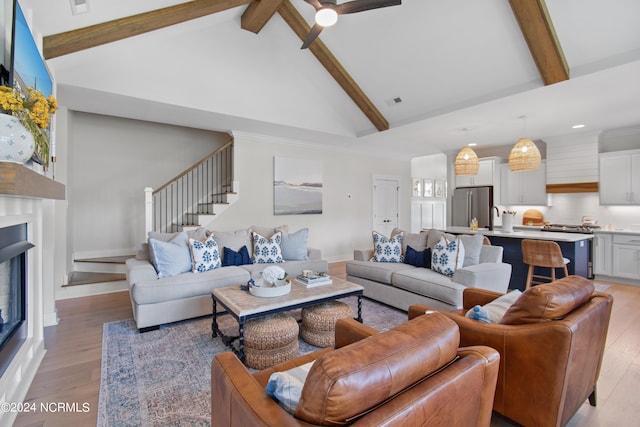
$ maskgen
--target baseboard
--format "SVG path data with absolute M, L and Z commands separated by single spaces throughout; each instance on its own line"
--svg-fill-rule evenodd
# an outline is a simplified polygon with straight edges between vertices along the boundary
M 640 281 L 638 280 L 629 279 L 625 278 L 608 276 L 604 275 L 595 275 L 594 279 L 592 279 L 596 282 L 599 281 L 603 281 L 616 283 L 634 286 L 640 286 Z

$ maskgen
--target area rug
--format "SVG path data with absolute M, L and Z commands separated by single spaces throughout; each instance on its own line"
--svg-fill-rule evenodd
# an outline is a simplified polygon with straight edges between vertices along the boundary
M 133 319 L 107 323 L 103 326 L 102 363 L 97 425 L 114 427 L 119 426 L 210 426 L 210 371 L 211 361 L 216 354 L 229 350 L 220 339 L 211 337 L 211 316 L 164 325 L 158 330 L 141 334 L 137 331 Z M 379 330 L 388 330 L 406 321 L 407 313 L 363 298 L 362 310 L 364 323 Z M 230 315 L 218 317 L 220 328 L 227 334 L 237 334 L 237 323 Z M 304 354 L 317 349 L 301 340 L 299 353 Z M 342 301 L 349 303 L 356 314 L 357 298 L 348 298 Z M 299 319 L 300 310 L 291 313 Z

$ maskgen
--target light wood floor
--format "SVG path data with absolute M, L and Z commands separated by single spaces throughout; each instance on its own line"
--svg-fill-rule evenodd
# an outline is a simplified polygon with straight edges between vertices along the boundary
M 13 426 L 94 426 L 96 422 L 101 365 L 102 323 L 131 318 L 132 314 L 128 292 L 118 292 L 110 294 L 58 301 L 59 325 L 45 328 L 45 345 L 47 352 L 28 393 L 26 402 L 49 402 L 89 403 L 90 410 L 85 413 L 47 413 L 20 414 Z M 640 417 L 640 406 L 637 402 L 638 388 L 640 384 L 640 335 L 637 331 L 640 323 L 640 287 L 612 284 L 608 290 L 614 297 L 613 312 L 607 341 L 606 352 L 598 386 L 598 407 L 593 409 L 586 403 L 568 424 L 573 427 L 624 426 L 638 425 Z M 345 277 L 344 262 L 330 265 L 330 273 Z M 494 420 L 493 426 L 509 425 L 503 420 Z

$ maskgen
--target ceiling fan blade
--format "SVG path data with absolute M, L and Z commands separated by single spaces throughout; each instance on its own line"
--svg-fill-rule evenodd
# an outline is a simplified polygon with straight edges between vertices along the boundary
M 318 36 L 324 27 L 316 23 L 311 29 L 301 48 L 301 49 L 305 49 L 309 47 L 312 43 Z
M 346 14 L 353 13 L 392 6 L 401 5 L 401 0 L 354 0 L 336 6 L 335 9 L 338 14 Z
M 323 6 L 320 2 L 319 0 L 305 0 L 306 2 L 310 4 L 317 10 L 321 9 Z

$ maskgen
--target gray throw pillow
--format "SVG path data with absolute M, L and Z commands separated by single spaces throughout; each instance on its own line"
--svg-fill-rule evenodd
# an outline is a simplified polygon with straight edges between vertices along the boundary
M 308 240 L 308 228 L 304 228 L 292 233 L 283 233 L 282 237 L 281 247 L 283 259 L 287 261 L 292 260 L 308 260 L 307 242 Z
M 222 258 L 224 258 L 223 254 L 223 249 L 225 247 L 237 252 L 244 246 L 247 246 L 250 258 L 253 254 L 253 247 L 251 231 L 250 229 L 241 229 L 236 231 L 226 232 L 214 231 L 213 234 L 216 241 L 221 252 Z M 220 260 L 224 263 L 224 259 Z
M 462 243 L 465 249 L 465 255 L 464 260 L 463 267 L 479 264 L 480 262 L 480 253 L 482 249 L 483 241 L 484 238 L 483 235 L 477 234 L 475 235 L 462 235 L 461 237 Z

